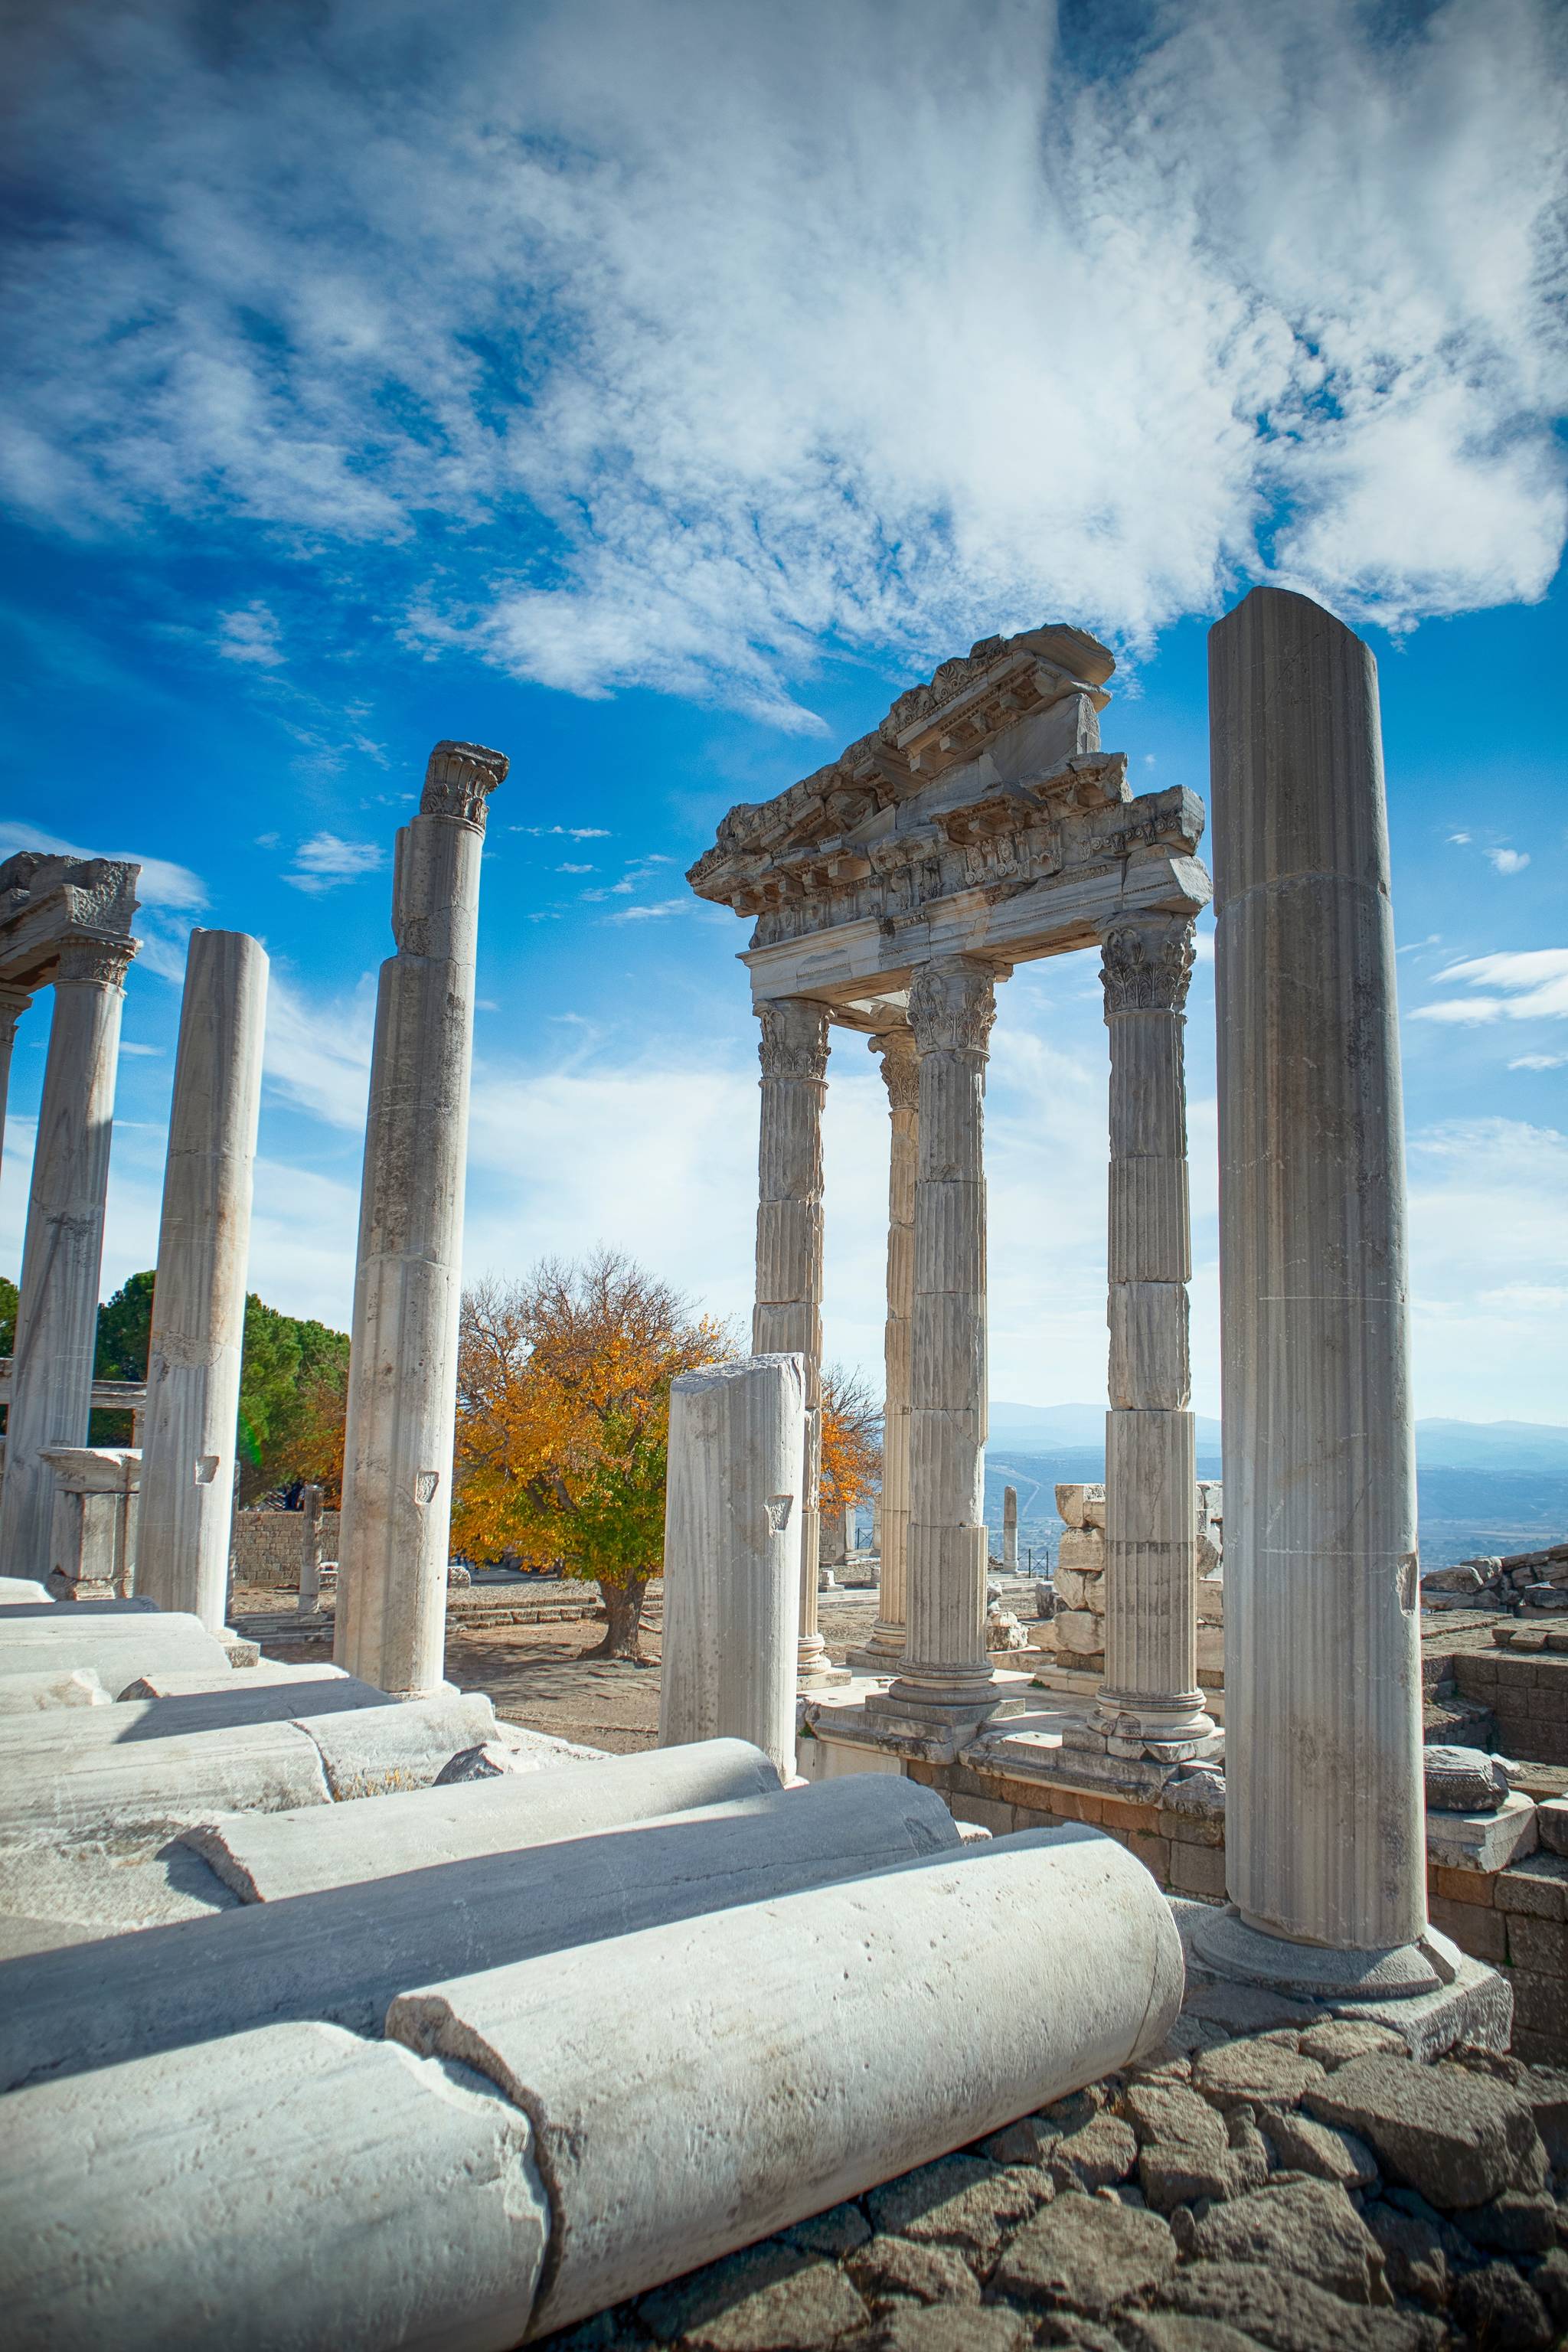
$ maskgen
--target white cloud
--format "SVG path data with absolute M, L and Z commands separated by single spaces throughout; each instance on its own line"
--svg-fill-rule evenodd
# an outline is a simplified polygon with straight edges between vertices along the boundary
M 136 1057 L 158 1057 L 163 1055 L 164 1048 L 159 1045 L 131 1041 L 122 1038 L 120 1043 L 119 1050 L 121 1055 Z
M 565 862 L 558 866 L 554 870 L 560 873 L 574 875 L 581 875 L 590 873 L 596 869 L 589 863 Z
M 268 668 L 279 667 L 284 659 L 278 620 L 265 603 L 258 599 L 247 606 L 220 614 L 216 643 L 220 658 Z
M 84 0 L 30 20 L 21 164 L 47 187 L 49 225 L 18 253 L 12 304 L 25 348 L 0 450 L 12 500 L 64 530 L 134 532 L 166 513 L 264 533 L 289 551 L 374 548 L 412 642 L 467 646 L 508 672 L 584 695 L 632 685 L 726 698 L 788 727 L 817 728 L 798 690 L 823 642 L 921 661 L 979 631 L 1064 611 L 1136 646 L 1174 614 L 1213 608 L 1237 572 L 1266 572 L 1386 623 L 1545 593 L 1566 529 L 1552 212 L 1562 183 L 1563 19 L 1547 0 L 1440 0 L 1394 29 L 1348 0 L 1294 9 L 1227 0 L 1152 8 L 1134 45 L 1077 11 L 1061 37 L 1047 0 L 803 0 L 776 12 L 702 0 L 550 0 L 429 13 L 342 0 L 266 14 L 242 43 L 196 44 L 185 15 L 146 0 Z M 421 552 L 431 511 L 467 532 L 462 593 Z
M 616 924 L 667 918 L 672 915 L 691 912 L 694 902 L 689 898 L 676 898 L 654 904 L 634 907 L 616 911 L 602 919 Z M 616 886 L 617 889 L 628 886 Z
M 1568 1055 L 1539 1054 L 1529 1054 L 1510 1060 L 1508 1065 L 1509 1069 L 1540 1072 L 1568 1066 Z
M 1478 989 L 1500 989 L 1507 993 L 1444 1000 L 1415 1009 L 1411 1017 L 1448 1024 L 1483 1025 L 1503 1019 L 1568 1018 L 1568 948 L 1498 952 L 1453 963 L 1436 975 L 1438 981 L 1464 981 Z
M 281 877 L 292 887 L 309 895 L 319 895 L 378 870 L 385 860 L 380 845 L 347 842 L 328 832 L 323 832 L 300 844 L 294 853 L 294 870 Z
M 538 837 L 560 836 L 577 841 L 592 839 L 607 839 L 612 837 L 607 829 L 594 827 L 567 827 L 557 824 L 547 826 L 526 826 L 514 824 L 507 828 L 512 833 Z
M 208 904 L 205 885 L 191 869 L 168 860 L 146 856 L 129 848 L 85 847 L 22 822 L 0 822 L 0 858 L 23 851 L 85 859 L 101 857 L 137 862 L 142 868 L 136 887 L 139 905 L 180 912 L 202 910 Z
M 1484 854 L 1500 875 L 1510 876 L 1521 872 L 1531 862 L 1530 854 L 1503 846 L 1486 849 Z
M 332 1128 L 362 1132 L 364 1124 L 374 1023 L 374 986 L 368 975 L 353 997 L 316 1002 L 274 969 L 269 980 L 264 1052 L 264 1075 L 274 1092 Z

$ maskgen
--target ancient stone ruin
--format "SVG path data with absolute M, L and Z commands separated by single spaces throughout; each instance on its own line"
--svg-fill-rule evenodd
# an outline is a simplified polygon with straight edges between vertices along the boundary
M 680 1378 L 670 1418 L 659 1747 L 618 1757 L 551 1738 L 444 1679 L 457 1320 L 480 844 L 502 754 L 442 742 L 398 849 L 367 1118 L 342 1514 L 328 1530 L 315 1493 L 278 1569 L 313 1616 L 334 1554 L 334 1664 L 275 1661 L 225 1622 L 233 1525 L 233 1443 L 267 960 L 243 934 L 194 934 L 182 1016 L 141 1444 L 86 1446 L 117 1027 L 136 885 L 132 866 L 26 856 L 0 867 L 0 1033 L 49 984 L 56 1003 L 24 1257 L 0 1536 L 0 2103 L 6 2129 L 0 2265 L 12 2339 L 26 2347 L 625 2347 L 1014 2352 L 1037 2340 L 1117 2352 L 1542 2345 L 1568 2320 L 1568 1777 L 1543 1759 L 1565 1717 L 1559 1552 L 1447 1572 L 1424 1615 L 1416 1551 L 1394 971 L 1374 671 L 1366 647 L 1307 599 L 1257 590 L 1212 632 L 1226 1484 L 1196 1481 L 1188 1374 L 1184 1021 L 1205 812 L 1188 792 L 1136 797 L 1100 737 L 1111 656 L 1072 627 L 982 640 L 816 775 L 724 821 L 692 887 L 745 917 L 763 1066 L 753 1355 Z M 984 1072 L 997 985 L 1020 961 L 1096 950 L 1110 1042 L 1106 1480 L 1057 1489 L 1064 1532 L 1043 1615 L 1019 1616 L 1016 1493 L 993 1585 L 981 1502 L 986 1409 Z M 830 1044 L 866 1037 L 889 1097 L 885 1453 L 876 1628 L 844 1667 L 818 1629 L 823 1110 Z

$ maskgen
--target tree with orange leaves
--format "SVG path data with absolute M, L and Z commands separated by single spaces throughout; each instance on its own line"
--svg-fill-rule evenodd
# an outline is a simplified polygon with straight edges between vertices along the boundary
M 594 1654 L 641 1664 L 639 1629 L 647 1584 L 661 1567 L 670 1382 L 679 1372 L 734 1355 L 725 1327 L 693 1313 L 678 1294 L 616 1253 L 603 1250 L 579 1265 L 545 1261 L 520 1280 L 481 1282 L 464 1297 L 460 1337 L 453 1521 L 454 1544 L 475 1558 L 501 1556 L 598 1581 L 606 1607 L 608 1631 Z
M 824 1370 L 821 1381 L 822 1426 L 818 1508 L 823 1512 L 842 1511 L 870 1499 L 879 1485 L 882 1455 L 880 1407 L 864 1377 L 834 1367 Z

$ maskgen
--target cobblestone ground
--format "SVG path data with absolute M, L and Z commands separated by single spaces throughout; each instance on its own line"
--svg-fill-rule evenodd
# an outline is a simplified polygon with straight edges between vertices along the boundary
M 1418 2068 L 1385 2032 L 1364 2024 L 1301 2022 L 1304 2011 L 1260 1992 L 1199 1986 L 1168 2044 L 1136 2071 L 1110 2078 L 968 2147 L 549 2339 L 552 2352 L 642 2352 L 656 2345 L 687 2352 L 1020 2352 L 1027 2345 L 1078 2347 L 1078 2352 L 1548 2352 L 1568 2331 L 1568 2076 L 1479 2052 Z

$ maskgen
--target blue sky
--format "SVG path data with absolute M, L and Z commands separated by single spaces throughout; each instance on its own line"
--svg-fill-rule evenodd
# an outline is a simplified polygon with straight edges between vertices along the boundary
M 1017 5 L 577 5 L 100 6 L 37 12 L 9 161 L 8 307 L 22 325 L 0 401 L 0 628 L 11 691 L 0 730 L 0 847 L 63 843 L 144 859 L 142 950 L 128 987 L 105 1286 L 153 1258 L 184 936 L 194 920 L 261 935 L 274 969 L 252 1280 L 276 1304 L 347 1322 L 374 970 L 388 947 L 389 849 L 438 736 L 472 736 L 510 752 L 485 863 L 467 1263 L 474 1273 L 616 1242 L 727 1314 L 747 1307 L 754 1192 L 754 1044 L 734 918 L 689 898 L 681 876 L 728 804 L 777 791 L 871 724 L 905 684 L 979 635 L 1062 617 L 1104 635 L 1121 660 L 1103 731 L 1142 787 L 1206 782 L 1204 629 L 1254 579 L 1306 588 L 1366 631 L 1381 660 L 1400 955 L 1422 1412 L 1568 1420 L 1568 816 L 1563 743 L 1563 359 L 1547 204 L 1561 192 L 1562 20 L 1525 0 L 1400 12 L 1215 5 L 1064 12 Z M 1043 1403 L 1103 1392 L 1105 1042 L 1091 958 L 1022 970 L 1003 992 L 991 1080 L 993 1393 Z M 879 1355 L 886 1122 L 870 1056 L 841 1035 L 827 1118 L 829 1352 L 873 1367 Z M 1200 964 L 1192 1006 L 1195 1403 L 1216 1409 L 1212 967 Z M 0 1208 L 0 1267 L 16 1264 L 46 1007 L 19 1033 Z

